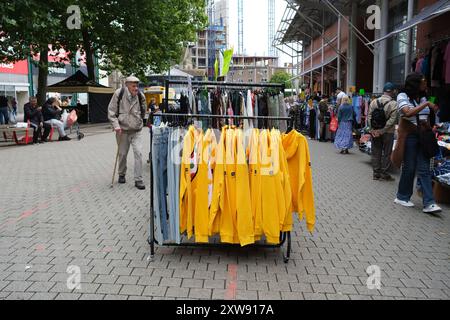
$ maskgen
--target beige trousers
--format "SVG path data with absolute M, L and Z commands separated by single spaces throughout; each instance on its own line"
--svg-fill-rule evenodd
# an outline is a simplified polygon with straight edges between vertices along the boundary
M 119 152 L 119 176 L 126 176 L 127 170 L 127 156 L 131 145 L 134 155 L 134 175 L 135 181 L 143 181 L 143 175 L 142 142 L 142 131 L 123 131 L 120 139 L 120 135 L 116 133 L 116 138 L 118 145 L 121 138 Z

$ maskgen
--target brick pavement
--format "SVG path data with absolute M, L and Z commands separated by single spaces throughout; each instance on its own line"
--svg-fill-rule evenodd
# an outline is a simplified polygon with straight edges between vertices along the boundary
M 147 261 L 149 249 L 147 242 L 148 230 L 149 191 L 139 193 L 132 184 L 109 188 L 115 152 L 113 135 L 103 127 L 83 140 L 34 146 L 0 148 L 1 175 L 0 210 L 0 299 L 275 299 L 448 299 L 450 295 L 450 222 L 448 206 L 443 214 L 433 217 L 422 214 L 420 210 L 399 208 L 393 204 L 397 184 L 371 181 L 369 158 L 358 151 L 348 156 L 339 155 L 330 144 L 311 143 L 318 224 L 314 235 L 308 235 L 303 224 L 294 226 L 292 261 L 287 265 L 282 262 L 280 250 L 271 249 L 224 249 L 158 248 L 154 262 Z M 377 264 L 382 270 L 382 290 L 369 290 L 366 285 L 367 277 L 366 268 Z M 69 264 L 81 267 L 81 289 L 69 290 L 66 284 L 69 275 L 66 271 Z

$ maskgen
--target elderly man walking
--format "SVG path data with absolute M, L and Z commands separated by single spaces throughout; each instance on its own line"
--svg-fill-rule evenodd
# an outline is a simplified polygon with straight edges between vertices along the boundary
M 142 131 L 144 124 L 146 102 L 144 96 L 139 90 L 139 79 L 133 76 L 131 76 L 126 79 L 125 87 L 116 91 L 113 96 L 108 108 L 108 117 L 113 126 L 116 133 L 116 137 L 119 148 L 119 184 L 126 184 L 127 162 L 127 156 L 131 145 L 134 153 L 134 172 L 135 186 L 140 190 L 145 190 L 145 185 L 143 181 L 142 136 Z

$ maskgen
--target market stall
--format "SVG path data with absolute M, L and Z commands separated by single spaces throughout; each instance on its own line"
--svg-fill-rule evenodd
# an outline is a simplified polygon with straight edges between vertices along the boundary
M 103 123 L 108 122 L 108 106 L 114 92 L 114 88 L 107 87 L 90 80 L 83 72 L 77 71 L 74 75 L 58 83 L 47 87 L 48 92 L 53 92 L 70 94 L 79 93 L 88 93 L 88 104 L 84 106 L 82 105 L 78 105 L 74 108 L 77 112 L 80 122 L 95 123 Z

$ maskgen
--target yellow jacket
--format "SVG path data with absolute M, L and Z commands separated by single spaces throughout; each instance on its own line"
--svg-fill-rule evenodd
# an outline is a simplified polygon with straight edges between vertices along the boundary
M 280 225 L 281 231 L 285 232 L 292 231 L 293 227 L 292 195 L 288 165 L 282 142 L 282 138 L 279 130 L 272 130 L 271 133 L 272 145 L 272 149 L 276 148 L 278 152 L 274 161 L 279 161 L 279 166 L 277 169 L 276 179 L 277 183 L 277 192 L 280 221 Z
M 180 179 L 180 233 L 187 232 L 188 238 L 193 237 L 195 207 L 196 201 L 196 191 L 198 186 L 201 186 L 198 175 L 198 168 L 201 156 L 201 150 L 203 137 L 203 133 L 191 125 L 183 141 L 183 149 Z
M 283 135 L 282 142 L 286 154 L 289 171 L 290 180 L 292 192 L 292 202 L 293 210 L 298 212 L 301 221 L 305 215 L 307 227 L 310 232 L 314 231 L 315 224 L 316 220 L 315 215 L 314 198 L 312 172 L 310 160 L 309 146 L 305 137 L 296 131 L 294 130 L 287 134 Z
M 214 169 L 214 184 L 212 202 L 210 212 L 210 218 L 209 229 L 210 235 L 220 232 L 221 242 L 245 246 L 254 243 L 254 230 L 252 217 L 248 168 L 245 157 L 245 150 L 243 144 L 243 135 L 242 130 L 227 127 L 223 127 L 221 138 L 217 147 L 215 168 Z M 217 221 L 219 220 L 219 228 L 217 228 Z
M 279 199 L 285 195 L 279 194 L 282 190 L 279 177 L 279 158 L 278 160 L 279 149 L 273 146 L 274 141 L 269 131 L 267 130 L 262 130 L 260 136 L 261 173 L 261 183 L 262 213 L 262 229 L 268 243 L 277 244 L 280 242 L 280 234 L 285 216 L 285 212 Z
M 212 201 L 213 187 L 212 167 L 214 166 L 217 143 L 216 138 L 213 131 L 210 128 L 205 134 L 199 137 L 199 146 L 201 145 L 199 156 L 199 161 L 197 177 L 197 187 L 194 191 L 195 195 L 195 209 L 194 218 L 195 240 L 196 243 L 209 243 L 209 220 L 210 206 Z
M 212 200 L 210 208 L 209 229 L 209 235 L 212 236 L 219 234 L 221 225 L 223 211 L 224 212 L 228 213 L 229 210 L 228 205 L 225 184 L 225 150 L 226 132 L 228 128 L 226 126 L 222 128 L 222 132 L 216 150 L 216 160 L 213 166 L 214 173 L 213 186 L 213 191 Z
M 253 217 L 252 213 L 250 187 L 249 180 L 248 167 L 246 159 L 246 153 L 244 145 L 244 132 L 240 129 L 236 129 L 235 132 L 236 149 L 235 160 L 236 184 L 235 188 L 236 204 L 236 223 L 239 242 L 242 246 L 246 246 L 255 242 Z
M 260 149 L 259 140 L 259 129 L 252 129 L 247 150 L 247 155 L 249 166 L 250 187 L 252 214 L 254 225 L 255 240 L 258 241 L 260 240 L 263 234 L 262 217 L 262 200 L 261 165 Z

